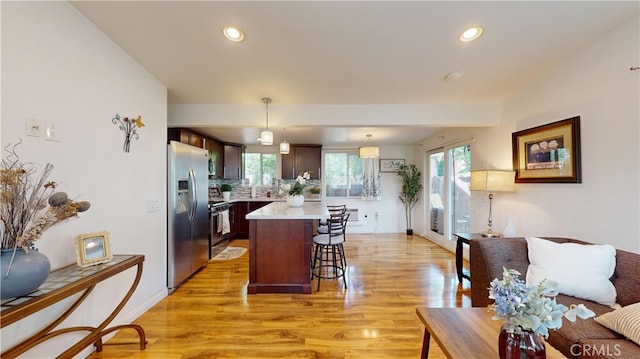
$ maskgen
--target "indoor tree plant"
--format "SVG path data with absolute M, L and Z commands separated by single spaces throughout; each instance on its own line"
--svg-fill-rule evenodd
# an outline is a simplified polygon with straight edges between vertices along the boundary
M 417 167 L 413 164 L 408 165 L 401 165 L 396 172 L 400 179 L 402 184 L 402 188 L 400 193 L 399 198 L 404 205 L 406 218 L 407 227 L 406 231 L 407 235 L 412 235 L 413 233 L 411 213 L 413 208 L 419 199 L 418 194 L 423 187 L 421 183 L 421 174 Z

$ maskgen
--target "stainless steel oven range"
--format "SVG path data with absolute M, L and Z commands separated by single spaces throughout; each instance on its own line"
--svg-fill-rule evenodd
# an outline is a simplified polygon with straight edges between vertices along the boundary
M 211 259 L 221 252 L 228 246 L 229 242 L 230 223 L 229 216 L 229 210 L 230 206 L 229 202 L 223 201 L 211 201 L 209 204 L 210 222 L 209 241 L 209 258 Z

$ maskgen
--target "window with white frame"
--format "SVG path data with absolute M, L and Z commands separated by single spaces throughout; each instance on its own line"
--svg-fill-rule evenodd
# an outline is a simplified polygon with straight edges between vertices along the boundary
M 276 174 L 276 154 L 264 153 L 244 153 L 245 177 L 249 179 L 251 184 L 258 185 L 271 185 L 272 181 Z
M 326 151 L 324 155 L 324 175 L 325 197 L 359 197 L 362 195 L 363 181 L 363 175 L 362 162 L 358 155 L 357 151 Z

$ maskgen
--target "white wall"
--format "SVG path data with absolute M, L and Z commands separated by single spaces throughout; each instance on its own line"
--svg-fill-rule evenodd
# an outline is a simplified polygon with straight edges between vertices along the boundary
M 74 237 L 81 233 L 108 230 L 111 234 L 113 252 L 117 254 L 145 254 L 142 280 L 135 294 L 115 322 L 127 322 L 133 320 L 166 295 L 166 210 L 147 212 L 148 200 L 159 201 L 161 209 L 166 208 L 166 147 L 167 89 L 66 2 L 2 2 L 2 103 L 1 134 L 2 146 L 23 139 L 24 143 L 17 148 L 21 160 L 43 164 L 49 162 L 56 166 L 50 178 L 60 183 L 59 189 L 78 199 L 91 201 L 91 210 L 46 231 L 37 244 L 40 251 L 48 256 L 54 268 L 76 263 Z M 67 321 L 68 325 L 97 325 L 111 312 L 133 279 L 134 271 L 130 270 L 97 286 L 81 308 Z M 1 330 L 2 351 L 12 346 L 20 339 L 42 327 L 66 307 L 57 305 Z M 110 121 L 116 113 L 125 116 L 141 116 L 146 126 L 138 131 L 141 139 L 132 141 L 130 154 L 122 151 L 123 133 Z M 55 122 L 59 139 L 58 143 L 24 135 L 26 117 Z M 27 353 L 24 357 L 38 358 L 52 357 L 67 347 L 78 336 L 69 334 L 54 339 Z
M 503 229 L 510 214 L 519 235 L 554 236 L 571 237 L 595 243 L 609 243 L 621 249 L 640 253 L 640 119 L 640 71 L 629 71 L 630 66 L 640 66 L 640 24 L 638 18 L 619 27 L 555 68 L 547 74 L 503 103 L 500 125 L 492 128 L 476 129 L 452 129 L 439 134 L 449 138 L 472 137 L 476 139 L 472 149 L 472 169 L 511 169 L 511 133 L 517 131 L 576 116 L 581 116 L 582 172 L 582 184 L 518 184 L 515 193 L 497 194 L 494 203 L 494 228 Z M 472 229 L 477 232 L 486 229 L 487 201 L 483 194 L 472 194 Z M 422 143 L 422 148 L 435 147 L 440 139 L 436 135 Z M 418 150 L 416 156 L 423 155 Z
M 359 208 L 359 222 L 353 222 L 348 227 L 350 233 L 392 233 L 405 232 L 406 228 L 406 222 L 404 208 L 398 197 L 401 187 L 399 177 L 394 173 L 381 173 L 380 181 L 381 183 L 381 200 L 370 201 L 366 200 L 356 199 L 338 200 L 340 199 L 327 199 L 327 204 L 338 203 L 346 203 L 348 208 Z M 413 154 L 411 146 L 382 146 L 380 149 L 380 158 L 393 159 L 405 159 L 407 164 L 413 163 Z

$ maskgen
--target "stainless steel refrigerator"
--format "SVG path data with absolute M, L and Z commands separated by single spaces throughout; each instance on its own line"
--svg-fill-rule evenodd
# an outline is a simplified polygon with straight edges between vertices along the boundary
M 171 141 L 168 146 L 168 196 L 167 200 L 168 238 L 167 248 L 168 256 L 168 266 L 167 285 L 170 293 L 197 271 L 208 263 L 209 255 L 208 181 L 208 154 L 206 150 L 178 142 Z

